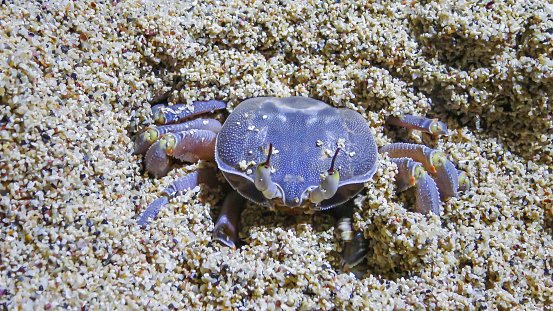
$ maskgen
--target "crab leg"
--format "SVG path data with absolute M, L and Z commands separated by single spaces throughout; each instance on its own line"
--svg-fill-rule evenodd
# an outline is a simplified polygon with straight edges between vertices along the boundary
M 363 237 L 363 232 L 359 231 L 355 231 L 350 241 L 345 242 L 343 249 L 340 255 L 341 259 L 341 263 L 343 271 L 347 271 L 356 266 L 363 260 L 368 251 L 368 240 Z
M 154 219 L 157 215 L 160 209 L 167 205 L 170 199 L 173 198 L 188 189 L 192 189 L 199 184 L 202 183 L 213 185 L 212 180 L 215 172 L 211 169 L 202 169 L 190 173 L 174 182 L 167 188 L 163 190 L 160 197 L 152 202 L 144 211 L 137 223 L 141 226 L 147 226 L 149 223 L 149 219 Z
M 245 203 L 245 198 L 240 195 L 237 191 L 232 191 L 225 199 L 213 231 L 213 240 L 217 241 L 230 248 L 236 249 L 236 244 L 238 237 L 238 233 L 240 221 L 240 216 Z
M 430 119 L 423 117 L 406 114 L 402 117 L 390 117 L 386 120 L 388 124 L 395 125 L 417 130 L 435 135 L 449 135 L 447 127 L 444 123 L 435 119 Z
M 173 134 L 176 139 L 174 149 L 168 150 L 168 154 L 180 160 L 187 162 L 196 162 L 199 160 L 213 160 L 214 158 L 215 143 L 217 134 L 213 132 L 205 130 L 193 130 Z
M 217 133 L 205 130 L 191 130 L 178 133 L 169 133 L 165 135 L 151 146 L 148 150 L 145 157 L 146 169 L 151 173 L 157 177 L 163 177 L 171 170 L 171 161 L 169 156 L 188 162 L 195 162 L 199 160 L 213 160 L 214 156 L 215 141 Z
M 154 115 L 154 119 L 156 123 L 161 124 L 166 124 L 203 113 L 222 109 L 226 108 L 226 104 L 223 102 L 215 100 L 211 100 L 207 101 L 197 101 L 193 102 L 192 106 L 185 104 L 179 104 L 171 106 L 157 105 L 151 108 Z
M 440 203 L 438 189 L 434 181 L 424 169 L 420 163 L 416 162 L 409 158 L 396 158 L 391 160 L 398 165 L 398 174 L 396 177 L 396 182 L 398 187 L 398 191 L 403 191 L 415 185 L 417 190 L 416 201 L 416 211 L 423 214 L 426 214 L 430 211 L 440 216 Z
M 403 143 L 394 143 L 380 148 L 379 152 L 382 154 L 387 152 L 391 158 L 396 158 L 407 157 L 422 163 L 425 169 L 430 173 L 437 183 L 440 193 L 441 198 L 444 199 L 458 195 L 458 191 L 468 189 L 470 182 L 464 173 L 460 175 L 452 162 L 447 159 L 443 153 L 438 150 L 429 148 L 423 145 Z M 460 189 L 459 185 L 461 178 L 464 186 Z
M 222 126 L 220 122 L 214 119 L 198 119 L 182 123 L 149 128 L 144 132 L 137 136 L 134 143 L 134 150 L 133 154 L 145 154 L 150 146 L 158 140 L 163 135 L 167 133 L 175 133 L 193 129 L 197 129 L 208 130 L 218 134 Z
M 148 150 L 144 159 L 146 166 L 146 170 L 153 174 L 157 178 L 165 176 L 170 171 L 172 166 L 171 161 L 167 155 L 166 150 L 167 140 L 161 139 L 153 144 Z

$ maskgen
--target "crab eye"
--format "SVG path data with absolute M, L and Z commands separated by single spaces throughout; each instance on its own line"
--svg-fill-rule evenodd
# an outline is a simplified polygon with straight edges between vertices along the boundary
M 272 142 L 269 146 L 268 156 L 266 161 L 259 164 L 254 174 L 254 184 L 258 190 L 262 192 L 264 196 L 268 199 L 278 198 L 282 197 L 276 183 L 272 182 L 271 176 L 271 172 L 270 159 L 272 152 Z
M 310 201 L 314 203 L 319 203 L 325 199 L 329 199 L 333 197 L 336 193 L 338 188 L 340 179 L 339 172 L 334 169 L 334 165 L 340 148 L 337 149 L 331 163 L 331 167 L 323 177 L 321 182 L 319 186 L 312 190 L 309 196 Z

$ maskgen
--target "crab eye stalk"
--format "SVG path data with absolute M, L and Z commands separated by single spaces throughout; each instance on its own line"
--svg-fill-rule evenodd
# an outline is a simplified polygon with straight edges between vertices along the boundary
M 257 189 L 262 192 L 267 199 L 271 199 L 281 197 L 276 183 L 272 182 L 271 177 L 271 172 L 270 159 L 272 152 L 272 143 L 269 143 L 269 149 L 267 159 L 266 161 L 259 164 L 254 174 L 254 183 Z
M 321 182 L 318 187 L 314 188 L 311 192 L 309 196 L 310 201 L 314 203 L 319 203 L 325 199 L 330 199 L 336 194 L 338 187 L 340 179 L 339 172 L 334 169 L 335 161 L 337 157 L 338 153 L 341 149 L 337 148 L 331 163 L 331 166 L 327 173 L 323 178 Z

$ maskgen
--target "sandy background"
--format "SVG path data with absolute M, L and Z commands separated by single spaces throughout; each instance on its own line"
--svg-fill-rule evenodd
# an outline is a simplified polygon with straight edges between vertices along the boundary
M 553 68 L 553 6 L 545 1 L 443 1 L 434 2 L 325 1 L 180 1 L 175 3 L 168 1 L 4 1 L 0 7 L 0 218 L 0 309 L 15 310 L 204 309 L 377 309 L 550 310 L 553 302 L 552 118 Z M 211 242 L 211 229 L 224 193 L 198 188 L 173 201 L 145 231 L 136 226 L 137 215 L 171 182 L 197 166 L 185 166 L 158 180 L 144 175 L 142 157 L 132 155 L 132 135 L 152 122 L 150 104 L 166 98 L 171 104 L 216 98 L 229 103 L 229 109 L 249 97 L 305 95 L 365 113 L 380 146 L 393 141 L 423 142 L 442 151 L 474 180 L 468 193 L 443 203 L 444 216 L 424 216 L 410 212 L 412 196 L 394 192 L 395 167 L 383 158 L 379 171 L 357 198 L 354 224 L 372 241 L 363 278 L 339 271 L 339 245 L 332 218 L 323 214 L 289 217 L 251 206 L 244 211 L 243 246 L 234 252 Z M 387 115 L 427 114 L 445 121 L 454 134 L 436 139 L 383 125 Z

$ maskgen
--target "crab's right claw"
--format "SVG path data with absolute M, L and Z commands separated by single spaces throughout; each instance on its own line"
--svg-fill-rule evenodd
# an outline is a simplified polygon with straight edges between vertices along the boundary
M 233 249 L 236 249 L 236 245 L 238 237 L 238 233 L 240 222 L 240 215 L 243 209 L 246 200 L 237 192 L 233 190 L 225 199 L 213 231 L 213 240 Z
M 413 186 L 415 186 L 417 190 L 416 201 L 416 211 L 420 213 L 426 214 L 430 211 L 440 216 L 440 202 L 438 189 L 436 184 L 423 167 L 421 163 L 414 161 L 409 158 L 394 158 L 390 159 L 398 166 L 398 173 L 396 177 L 396 183 L 398 187 L 398 191 L 403 191 Z

